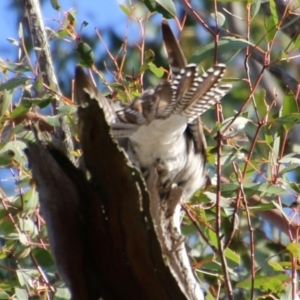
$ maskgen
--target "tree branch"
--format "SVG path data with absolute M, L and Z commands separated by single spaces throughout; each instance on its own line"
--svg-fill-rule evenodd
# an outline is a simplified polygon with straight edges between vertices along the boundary
M 48 40 L 44 25 L 40 6 L 40 2 L 37 0 L 20 0 L 27 20 L 31 38 L 37 56 L 39 72 L 42 74 L 44 83 L 48 86 L 50 86 L 55 90 L 52 106 L 54 114 L 58 113 L 57 112 L 57 108 L 63 104 L 56 95 L 61 94 L 60 89 L 58 85 L 58 81 L 55 74 L 54 68 L 49 46 L 49 40 Z M 63 141 L 69 157 L 72 161 L 74 159 L 71 154 L 73 150 L 73 145 L 71 132 L 69 128 L 66 123 L 66 117 L 62 117 L 60 120 L 60 126 L 55 128 L 55 131 L 58 137 Z

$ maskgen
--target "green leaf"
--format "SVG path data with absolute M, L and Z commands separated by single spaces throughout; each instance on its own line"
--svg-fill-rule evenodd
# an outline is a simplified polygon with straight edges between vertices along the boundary
M 277 161 L 280 149 L 280 139 L 281 141 L 280 137 L 277 132 L 274 134 L 274 138 L 272 150 L 272 157 L 270 157 L 270 162 L 273 158 L 274 161 Z
M 24 269 L 24 268 L 20 270 L 16 270 L 16 273 L 21 287 L 22 286 L 26 286 L 26 285 L 31 283 L 32 282 L 32 278 L 38 278 L 39 274 L 38 270 L 34 269 Z
M 240 255 L 239 255 L 235 252 L 228 248 L 226 248 L 224 252 L 225 253 L 225 257 L 227 258 L 238 265 L 240 265 L 241 261 L 241 259 Z
M 164 69 L 162 67 L 158 67 L 151 62 L 149 64 L 149 68 L 151 72 L 155 74 L 155 76 L 159 77 L 159 78 L 163 76 L 164 74 Z
M 13 95 L 12 91 L 4 90 L 4 91 L 0 99 L 0 117 L 2 117 L 5 113 L 9 107 L 12 102 L 12 95 Z
M 35 137 L 32 131 L 27 130 L 23 130 L 23 131 L 17 133 L 17 138 L 25 143 L 32 143 L 36 141 Z
M 94 54 L 90 46 L 87 44 L 83 42 L 79 42 L 78 46 L 76 50 L 79 53 L 80 57 L 80 63 L 82 66 L 90 68 L 94 63 Z
M 23 63 L 17 63 L 5 62 L 1 62 L 1 68 L 3 68 L 5 72 L 6 71 L 5 69 L 18 73 L 22 73 L 31 71 L 31 67 Z
M 274 276 L 265 276 L 261 277 L 257 276 L 255 278 L 254 284 L 254 288 L 260 289 L 265 291 L 268 292 L 272 291 L 273 292 L 278 292 L 284 290 L 286 282 L 287 280 L 287 283 L 290 279 L 289 275 L 281 274 Z M 252 284 L 252 280 L 251 279 L 247 279 L 247 280 L 240 282 L 236 285 L 236 287 L 243 288 L 251 288 Z
M 18 47 L 19 46 L 20 46 L 19 40 L 18 42 L 16 39 L 11 38 L 7 38 L 8 41 L 12 44 Z
M 273 18 L 271 17 L 269 17 L 266 24 L 266 28 L 267 32 L 266 37 L 268 42 L 272 41 L 274 38 L 277 32 L 276 23 L 275 23 Z
M 274 140 L 273 137 L 272 133 L 271 133 L 269 128 L 264 127 L 262 132 L 266 143 L 267 143 L 267 145 L 271 146 Z
M 37 261 L 39 265 L 40 265 L 45 268 L 47 267 L 51 267 L 53 265 L 53 261 L 52 257 L 48 251 L 42 248 L 34 248 L 32 252 L 32 253 Z
M 131 12 L 129 8 L 124 5 L 120 4 L 122 5 L 119 5 L 120 9 L 128 16 L 130 16 Z
M 283 168 L 280 168 L 280 172 L 278 174 L 279 177 L 281 177 L 285 174 L 292 171 L 296 171 L 296 169 L 300 167 L 300 165 L 296 164 L 291 164 L 287 166 L 283 166 Z
M 36 188 L 31 188 L 26 192 L 24 193 L 22 199 L 23 197 L 23 211 L 32 210 L 33 210 L 37 207 L 38 203 L 38 195 L 35 189 Z
M 217 0 L 217 2 L 225 3 L 238 2 L 245 2 L 248 0 Z
M 230 260 L 238 265 L 240 264 L 241 260 L 240 256 L 230 249 L 228 248 L 226 248 L 224 252 L 226 258 Z M 215 232 L 208 228 L 207 229 L 207 234 L 209 237 L 210 243 L 216 247 L 217 249 L 218 245 L 218 240 L 217 236 Z
M 173 1 L 169 0 L 143 0 L 143 2 L 149 10 L 151 12 L 157 12 L 162 14 L 164 18 L 169 19 L 174 18 L 176 15 L 176 10 Z
M 144 55 L 145 59 L 145 61 L 146 63 L 153 62 L 154 58 L 155 58 L 155 54 L 153 50 L 149 49 L 147 50 L 146 50 Z
M 290 115 L 296 112 L 298 112 L 298 107 L 297 102 L 294 95 L 290 93 L 286 95 L 285 94 L 281 111 L 281 116 L 285 116 Z M 286 130 L 290 130 L 291 129 L 293 125 L 289 124 L 283 124 L 283 126 Z
M 256 91 L 255 96 L 255 103 L 256 103 L 259 116 L 260 119 L 264 118 L 268 112 L 268 106 L 266 102 L 266 90 L 262 89 L 261 91 L 257 93 Z
M 251 17 L 253 18 L 258 12 L 260 8 L 261 4 L 261 0 L 253 0 L 251 7 Z
M 222 196 L 227 197 L 229 197 L 236 193 L 236 191 L 241 187 L 236 183 L 227 183 L 229 184 L 225 183 L 227 184 L 222 184 L 221 187 Z
M 2 291 L 13 292 L 13 287 L 17 286 L 17 284 L 15 280 L 10 280 L 6 279 L 4 283 L 4 281 L 0 281 L 0 290 Z M 11 298 L 8 299 L 11 300 Z M 1 291 L 0 294 L 2 293 Z
M 294 190 L 295 191 L 300 194 L 300 184 L 293 182 L 291 183 L 290 184 L 290 188 Z
M 229 208 L 232 204 L 233 203 L 232 198 L 226 198 L 221 196 L 220 201 L 221 199 L 220 204 L 220 206 L 225 208 Z M 205 196 L 207 196 L 207 197 L 211 202 L 212 203 L 216 203 L 216 199 L 217 199 L 216 193 L 214 193 L 206 191 L 205 193 L 204 191 Z M 201 219 L 202 221 L 202 218 Z
M 56 288 L 56 292 L 53 300 L 60 300 L 67 299 L 71 299 L 71 295 L 68 289 L 66 288 Z
M 0 151 L 0 155 L 9 151 L 10 154 L 13 160 L 19 164 L 23 166 L 26 164 L 27 160 L 23 150 L 26 148 L 26 144 L 24 142 L 18 141 L 11 141 L 7 143 L 6 143 L 2 149 Z
M 223 26 L 226 20 L 226 18 L 222 13 L 218 12 L 217 11 L 217 16 L 218 26 L 221 26 L 219 27 Z M 212 13 L 211 16 L 215 21 L 216 19 L 216 14 L 214 13 Z
M 34 237 L 36 236 L 38 231 L 34 221 L 30 218 L 29 217 L 25 218 L 20 218 L 19 223 L 20 230 L 24 233 L 28 234 L 30 237 Z M 25 243 L 23 244 L 27 244 L 27 238 L 25 238 Z M 22 242 L 22 239 L 19 240 Z
M 6 151 L 1 151 L 0 154 L 0 167 L 7 166 L 8 166 L 12 164 L 14 154 L 10 151 L 8 150 Z
M 3 300 L 1 299 L 6 300 L 12 299 L 9 294 L 6 293 L 2 291 L 0 291 L 0 299 Z
M 19 78 L 10 79 L 4 83 L 0 84 L 0 91 L 7 90 L 12 90 L 21 85 L 26 84 L 24 83 L 28 81 L 28 78 L 23 77 L 19 77 Z
M 289 221 L 289 219 L 283 209 L 282 205 L 278 203 L 275 201 L 271 201 L 278 210 L 286 220 L 288 223 Z
M 244 182 L 243 185 L 244 189 L 248 196 L 251 195 L 255 194 L 259 192 L 266 195 L 286 195 L 290 194 L 283 188 L 269 183 L 262 183 Z M 240 188 L 238 183 L 229 183 L 227 184 L 222 184 L 221 187 L 221 191 L 224 192 L 230 192 L 232 193 L 236 191 Z
M 69 105 L 64 105 L 57 108 L 58 112 L 59 110 L 59 115 L 62 116 L 71 114 L 76 113 L 77 109 L 77 107 Z
M 300 245 L 297 243 L 291 243 L 289 244 L 288 244 L 286 248 L 287 248 L 287 249 L 293 256 L 297 258 L 298 262 L 300 261 Z
M 274 20 L 274 24 L 277 25 L 278 23 L 278 16 L 277 11 L 276 4 L 274 0 L 269 0 L 269 5 L 272 19 Z
M 296 155 L 294 152 L 283 157 L 279 160 L 280 165 L 281 164 L 279 173 L 278 174 L 279 177 L 283 177 L 281 176 L 288 172 L 293 171 L 300 167 L 300 159 L 296 157 L 293 157 Z
M 22 101 L 20 105 L 13 110 L 11 114 L 11 118 L 14 119 L 18 117 L 22 116 L 28 112 L 31 108 L 32 107 L 32 103 L 28 101 Z
M 292 93 L 286 94 L 283 100 L 283 103 L 281 111 L 281 116 L 284 116 L 289 115 L 296 112 L 299 112 L 298 105 L 297 106 L 297 101 Z
M 43 86 L 44 80 L 43 82 L 43 77 L 42 73 L 39 73 L 34 83 L 34 88 L 35 88 L 37 92 L 41 92 L 43 90 Z
M 51 4 L 54 9 L 58 11 L 59 11 L 61 7 L 58 1 L 59 0 L 51 0 Z
M 279 160 L 280 163 L 287 164 L 295 164 L 299 166 L 300 166 L 300 158 L 294 157 L 294 156 L 298 154 L 292 153 L 290 154 L 289 154 L 283 157 Z
M 17 299 L 27 300 L 29 299 L 28 296 L 26 289 L 22 289 L 17 287 L 15 289 L 15 293 L 17 297 Z
M 267 195 L 288 195 L 289 193 L 283 188 L 279 186 L 273 184 L 267 183 L 257 183 L 247 182 L 243 184 L 246 191 L 260 192 L 262 193 L 261 196 L 264 194 Z
M 282 271 L 284 272 L 285 270 L 278 262 L 274 261 L 268 261 L 268 264 L 274 269 L 272 270 L 278 271 Z
M 10 220 L 4 219 L 0 223 L 1 227 L 0 236 L 2 238 L 8 239 L 11 234 L 14 234 L 15 230 L 15 228 L 13 224 L 12 224 Z M 18 239 L 18 234 L 15 234 L 15 238 L 12 239 Z
M 32 179 L 30 177 L 26 177 L 17 181 L 16 186 L 20 188 L 29 187 L 31 183 Z
M 218 54 L 222 54 L 226 53 L 230 51 L 238 51 L 248 46 L 252 46 L 252 44 L 244 39 L 240 39 L 232 37 L 225 37 L 221 39 L 220 39 L 217 45 L 218 53 Z M 215 43 L 211 43 L 201 48 L 199 51 L 195 52 L 189 60 L 189 63 L 193 63 L 198 64 L 200 63 L 209 57 L 214 57 L 214 55 Z
M 300 123 L 300 113 L 291 113 L 290 115 L 286 115 L 278 118 L 269 120 L 268 123 L 272 124 L 273 123 L 281 124 L 282 125 L 291 127 L 292 126 Z
M 149 63 L 144 63 L 144 64 L 140 66 L 139 70 L 139 74 L 140 73 L 144 72 L 149 69 Z
M 300 158 L 294 157 L 298 154 L 294 153 L 291 153 L 281 158 L 279 161 L 281 164 L 298 164 L 296 165 L 300 166 Z
M 298 34 L 294 40 L 293 39 L 295 50 L 296 50 L 300 48 L 300 37 Z M 293 21 L 298 21 L 298 18 L 293 18 Z M 282 27 L 280 28 L 282 29 L 284 27 L 286 27 L 284 26 Z M 286 53 L 286 55 L 288 59 L 288 55 Z
M 124 85 L 117 82 L 115 83 L 111 83 L 110 86 L 111 87 L 119 91 L 125 91 L 125 89 Z
M 237 161 L 244 158 L 244 154 L 238 149 L 235 147 L 229 145 L 226 145 L 222 146 L 221 165 L 224 166 L 232 162 L 233 161 Z M 215 150 L 217 150 L 216 147 Z
M 278 266 L 279 264 L 282 268 L 286 268 L 291 269 L 292 267 L 292 262 L 290 261 L 281 261 L 276 263 L 278 263 Z M 299 270 L 299 267 L 298 268 Z
M 75 25 L 76 20 L 76 16 L 77 12 L 76 10 L 72 8 L 72 9 L 69 10 L 67 14 L 67 18 L 68 22 L 69 22 L 74 25 Z
M 272 209 L 276 208 L 274 204 L 272 203 L 260 203 L 255 206 L 252 206 L 248 208 L 252 211 L 268 211 Z
M 68 36 L 69 36 L 69 31 L 64 29 L 62 30 L 58 30 L 58 31 L 57 33 L 58 37 L 62 38 Z
M 47 116 L 45 117 L 45 121 L 52 126 L 55 127 L 60 125 L 60 120 L 61 116 L 57 115 L 55 116 Z
M 53 97 L 51 94 L 45 94 L 45 96 L 41 98 L 31 98 L 23 97 L 22 99 L 22 103 L 28 102 L 28 106 L 31 105 L 36 105 L 40 107 L 40 108 L 44 108 L 52 102 L 54 98 Z
M 205 290 L 205 300 L 215 300 L 216 299 L 215 296 L 213 296 L 211 291 L 209 289 L 204 286 L 203 286 Z

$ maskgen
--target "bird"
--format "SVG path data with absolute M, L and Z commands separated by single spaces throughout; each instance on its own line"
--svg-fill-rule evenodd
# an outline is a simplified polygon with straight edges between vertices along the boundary
M 231 88 L 230 84 L 220 83 L 226 69 L 225 65 L 220 63 L 216 64 L 200 76 L 196 65 L 187 63 L 183 52 L 166 20 L 162 24 L 163 39 L 167 54 L 171 73 L 171 79 L 163 81 L 156 87 L 147 90 L 129 104 L 116 111 L 114 120 L 111 124 L 112 135 L 121 141 L 131 161 L 139 168 L 147 180 L 151 167 L 155 166 L 159 175 L 159 182 L 158 186 L 160 197 L 165 199 L 171 187 L 177 186 L 182 188 L 183 197 L 186 201 L 200 188 L 204 185 L 206 178 L 204 171 L 206 160 L 206 142 L 200 117 L 207 110 L 222 99 Z
M 88 90 L 92 98 L 96 98 L 104 112 L 107 121 L 110 126 L 110 130 L 113 137 L 124 150 L 132 164 L 140 170 L 145 180 L 147 180 L 153 167 L 158 171 L 158 192 L 161 200 L 167 199 L 171 189 L 177 187 L 182 188 L 182 196 L 185 201 L 189 200 L 193 194 L 205 184 L 206 178 L 204 171 L 206 162 L 206 141 L 200 116 L 212 106 L 221 100 L 231 89 L 231 85 L 221 82 L 227 67 L 219 62 L 200 76 L 196 64 L 188 64 L 182 50 L 173 33 L 167 21 L 163 19 L 162 26 L 162 34 L 170 68 L 171 78 L 160 82 L 156 87 L 147 89 L 130 103 L 126 104 L 103 97 L 88 78 L 81 83 L 81 89 Z

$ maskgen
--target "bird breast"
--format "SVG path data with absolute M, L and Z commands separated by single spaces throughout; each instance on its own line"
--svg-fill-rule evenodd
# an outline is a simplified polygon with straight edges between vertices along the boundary
M 169 179 L 174 178 L 178 172 L 180 170 L 184 167 L 187 147 L 184 132 L 187 126 L 186 119 L 179 115 L 174 115 L 167 119 L 155 119 L 149 124 L 140 126 L 138 130 L 133 133 L 129 138 L 137 159 L 141 168 L 150 168 L 154 163 L 158 163 L 160 168 L 162 168 L 167 172 L 171 172 Z

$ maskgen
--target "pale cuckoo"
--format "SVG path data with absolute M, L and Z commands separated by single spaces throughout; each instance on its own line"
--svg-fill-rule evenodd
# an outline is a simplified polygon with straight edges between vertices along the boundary
M 187 64 L 185 57 L 174 35 L 167 22 L 163 20 L 162 25 L 163 40 L 167 52 L 171 73 L 171 79 L 163 81 L 155 88 L 147 90 L 129 104 L 121 104 L 105 98 L 93 87 L 91 82 L 86 81 L 86 89 L 95 95 L 104 111 L 113 135 L 125 150 L 133 164 L 141 170 L 143 176 L 147 179 L 150 169 L 155 166 L 159 175 L 158 189 L 161 198 L 165 198 L 172 186 L 182 187 L 184 200 L 188 200 L 205 182 L 204 170 L 206 161 L 206 142 L 201 121 L 199 116 L 220 100 L 230 89 L 232 85 L 220 83 L 225 71 L 225 64 L 216 64 L 200 76 L 196 64 Z M 76 72 L 82 72 L 79 66 Z

